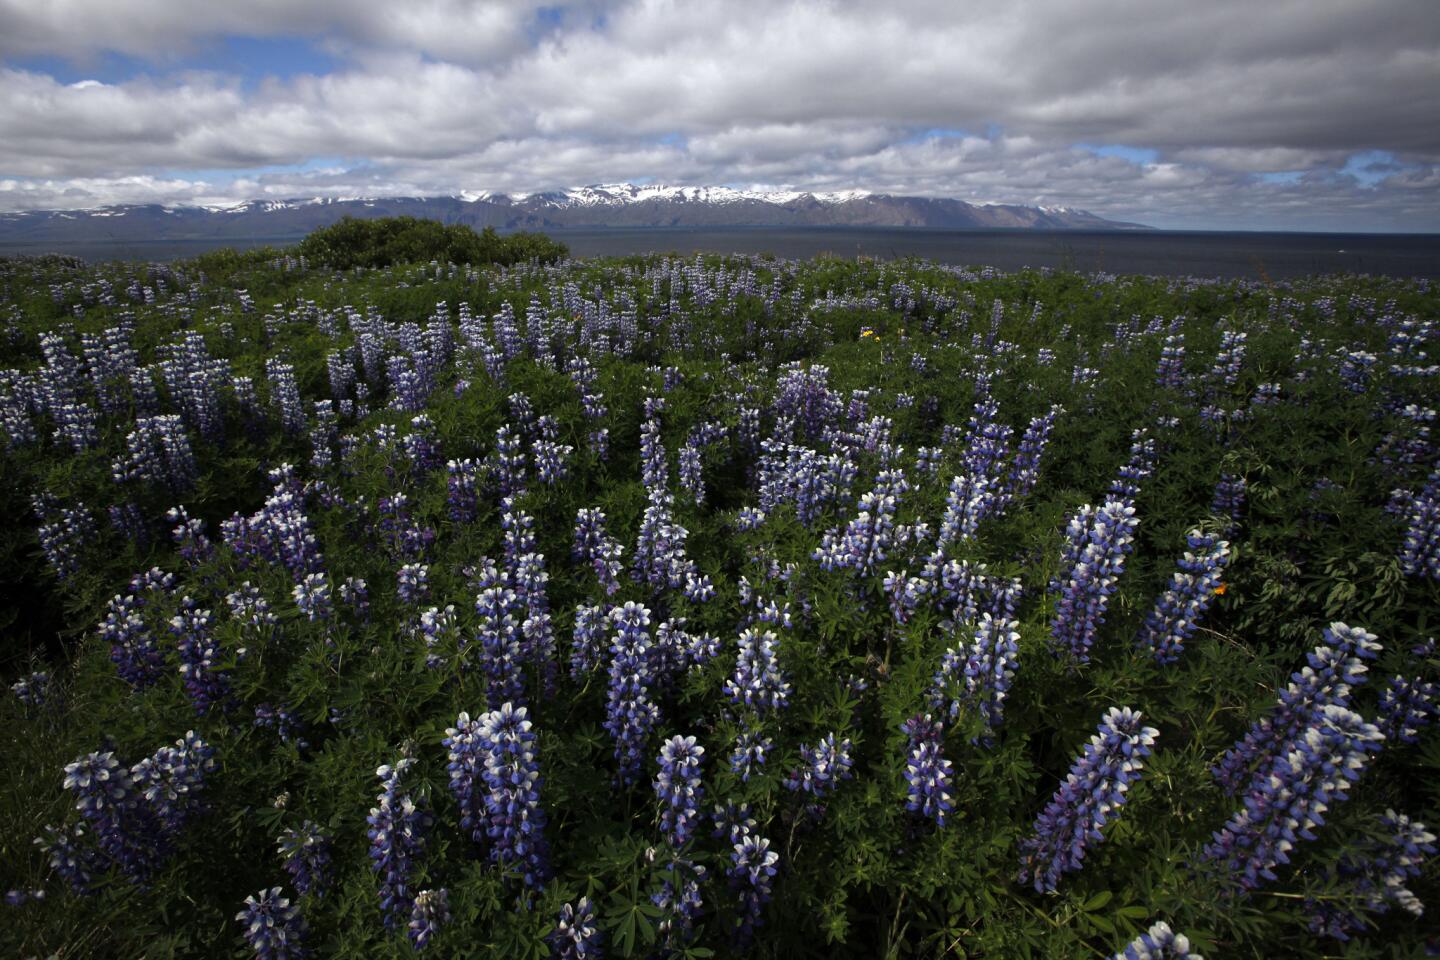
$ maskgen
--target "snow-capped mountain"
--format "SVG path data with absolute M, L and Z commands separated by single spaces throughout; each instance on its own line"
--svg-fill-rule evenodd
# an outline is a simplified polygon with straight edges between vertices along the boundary
M 180 239 L 292 239 L 346 216 L 369 217 L 408 215 L 483 228 L 555 230 L 610 227 L 864 227 L 1074 229 L 1147 229 L 1137 224 L 1112 221 L 1066 206 L 1029 206 L 871 193 L 863 190 L 818 192 L 772 189 L 617 183 L 526 194 L 467 191 L 451 197 L 326 197 L 270 199 L 200 206 L 132 205 L 83 210 L 0 213 L 0 243 L 126 241 Z

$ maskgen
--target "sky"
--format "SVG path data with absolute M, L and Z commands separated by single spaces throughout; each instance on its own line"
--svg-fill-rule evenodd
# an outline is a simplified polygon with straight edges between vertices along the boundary
M 986 202 L 1069 206 L 1162 228 L 1440 232 L 1440 0 L 802 0 L 596 0 L 581 3 L 446 0 L 0 0 L 0 211 L 93 207 L 119 203 L 209 204 L 270 197 L 448 195 L 471 191 L 522 193 L 617 181 L 813 190 L 855 189 Z

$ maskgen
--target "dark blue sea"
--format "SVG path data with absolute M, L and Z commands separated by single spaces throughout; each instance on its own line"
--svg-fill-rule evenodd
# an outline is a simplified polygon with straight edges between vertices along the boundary
M 961 266 L 991 266 L 1008 271 L 1034 266 L 1093 272 L 1279 280 L 1324 273 L 1361 274 L 1440 278 L 1440 235 L 1139 231 L 944 230 L 905 228 L 732 228 L 622 228 L 554 230 L 551 235 L 567 244 L 575 257 L 667 252 L 689 255 L 699 252 L 769 254 L 785 258 L 807 258 L 821 254 L 888 259 L 918 257 Z M 295 243 L 300 237 L 273 237 L 248 240 L 172 240 L 143 243 L 98 242 L 48 246 L 0 244 L 0 254 L 68 253 L 90 261 L 179 259 L 224 246 L 242 248 Z

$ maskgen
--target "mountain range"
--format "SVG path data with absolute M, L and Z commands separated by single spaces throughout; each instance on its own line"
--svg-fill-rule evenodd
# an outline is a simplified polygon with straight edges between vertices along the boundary
M 531 194 L 472 192 L 442 197 L 267 199 L 227 205 L 126 205 L 77 210 L 0 213 L 0 243 L 51 243 L 107 241 L 293 239 L 347 216 L 370 217 L 406 215 L 483 228 L 562 231 L 568 228 L 635 227 L 899 227 L 959 229 L 1144 230 L 1143 225 L 1108 220 L 1082 210 L 1060 207 L 970 203 L 954 199 L 878 194 L 857 190 L 818 193 L 652 185 L 610 184 Z

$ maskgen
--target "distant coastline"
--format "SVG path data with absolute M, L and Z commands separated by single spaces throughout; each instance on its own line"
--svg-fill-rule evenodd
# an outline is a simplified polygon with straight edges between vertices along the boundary
M 578 257 L 666 253 L 729 253 L 804 258 L 823 254 L 891 259 L 915 256 L 955 265 L 990 266 L 1009 271 L 1029 267 L 1099 272 L 1270 280 L 1292 279 L 1319 273 L 1371 274 L 1440 279 L 1440 234 L 1316 234 L 1188 231 L 1111 231 L 1004 229 L 785 227 L 577 227 L 549 231 Z M 61 252 L 94 262 L 108 260 L 174 260 L 225 247 L 285 246 L 298 242 L 304 234 L 253 237 L 161 238 L 150 240 L 93 240 L 69 243 L 0 241 L 0 256 Z

